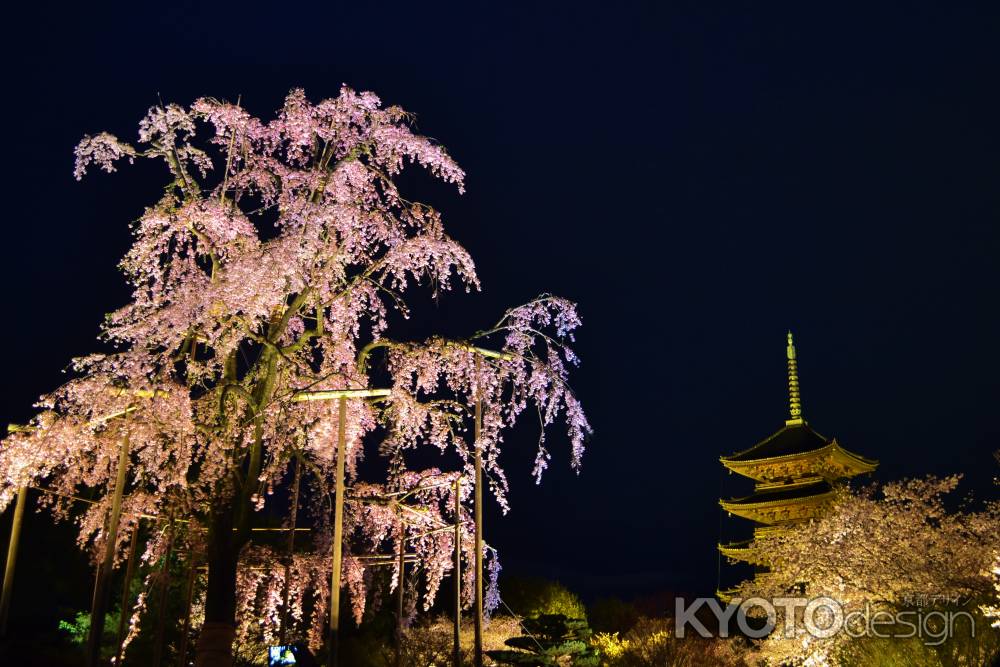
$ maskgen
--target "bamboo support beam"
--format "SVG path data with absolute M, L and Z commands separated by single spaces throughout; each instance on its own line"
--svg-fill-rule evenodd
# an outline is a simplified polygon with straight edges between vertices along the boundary
M 471 345 L 454 342 L 450 342 L 449 345 L 468 351 L 472 352 L 482 357 L 502 360 L 506 361 L 513 360 L 515 357 L 511 354 Z
M 425 532 L 411 538 L 409 539 L 417 539 L 444 532 L 451 531 L 455 529 L 455 524 L 445 526 Z M 467 524 L 473 522 L 467 521 L 463 521 L 458 524 L 459 526 Z
M 387 554 L 383 555 L 376 555 L 364 557 L 355 557 L 355 559 L 362 560 L 365 567 L 371 567 L 385 565 L 396 565 L 398 562 L 398 554 Z M 420 558 L 415 554 L 406 554 L 404 559 L 407 564 L 420 563 Z
M 312 529 L 305 527 L 297 527 L 293 529 L 285 528 L 262 528 L 251 528 L 250 531 L 253 532 L 293 532 L 295 533 L 300 532 L 310 532 Z
M 189 558 L 189 568 L 186 588 L 184 617 L 180 641 L 180 647 L 178 651 L 178 667 L 187 667 L 187 650 L 189 642 L 189 638 L 191 615 L 195 582 L 198 570 L 196 566 L 195 556 L 192 553 Z
M 354 502 L 373 504 L 381 504 L 385 505 L 404 500 L 409 496 L 415 493 L 445 486 L 450 486 L 454 484 L 453 480 L 449 481 L 397 491 L 385 493 L 377 496 L 352 496 L 348 495 L 347 499 Z
M 138 409 L 136 406 L 128 406 L 130 407 L 99 416 L 85 423 L 88 426 L 98 426 L 119 417 L 125 416 L 134 412 Z M 9 433 L 22 432 L 35 432 L 41 430 L 37 427 L 15 424 L 8 424 L 7 429 Z
M 364 563 L 364 567 L 378 567 L 386 565 L 392 566 L 396 566 L 398 558 L 396 554 L 387 554 L 378 556 L 364 557 L 353 557 L 356 559 L 371 558 Z M 407 554 L 404 561 L 408 564 L 420 563 L 419 557 L 414 554 Z M 271 571 L 273 568 L 266 566 L 249 566 L 244 569 L 251 571 Z M 199 572 L 203 572 L 207 571 L 207 566 L 201 565 L 196 568 Z
M 474 500 L 475 540 L 474 552 L 475 582 L 474 637 L 474 667 L 483 667 L 483 544 L 482 495 L 482 453 L 481 439 L 482 421 L 482 405 L 481 390 L 477 387 L 475 400 L 474 421 L 474 461 L 475 477 Z M 476 357 L 477 385 L 481 382 L 480 374 L 481 358 Z
M 126 634 L 129 604 L 131 582 L 134 575 L 138 541 L 139 528 L 137 524 L 131 537 L 122 594 L 121 607 L 117 636 L 116 651 L 113 665 L 120 665 L 123 657 L 124 643 Z
M 344 477 L 346 453 L 346 396 L 340 396 L 338 400 L 339 405 L 338 426 L 338 436 L 336 456 L 334 525 L 330 603 L 330 643 L 328 659 L 328 667 L 338 667 L 339 639 L 340 592 L 342 557 L 344 488 Z
M 40 487 L 34 486 L 27 487 L 27 488 L 51 495 L 62 497 L 78 502 L 90 504 L 95 504 L 99 501 Z M 280 527 L 255 527 L 250 529 L 251 532 L 282 532 L 286 533 L 291 529 Z M 142 513 L 134 515 L 141 519 L 145 519 L 161 521 L 160 515 L 153 515 Z M 305 527 L 295 527 L 294 532 L 309 532 L 313 529 Z M 190 519 L 174 519 L 174 522 L 181 524 L 190 523 Z M 233 528 L 234 531 L 238 529 Z
M 446 481 L 439 483 L 415 487 L 408 490 L 384 494 L 385 497 L 400 495 L 401 496 L 400 500 L 404 499 L 408 496 L 419 492 L 445 486 L 450 486 L 454 484 L 454 481 Z
M 289 604 L 291 567 L 294 550 L 295 529 L 297 520 L 297 510 L 299 501 L 300 483 L 300 461 L 296 457 L 293 476 L 293 487 L 291 497 L 292 502 L 289 520 L 288 540 L 286 554 L 286 561 L 284 567 L 284 574 L 282 598 L 282 612 L 279 629 L 279 645 L 285 645 L 289 614 Z
M 294 402 L 301 402 L 320 401 L 337 399 L 385 397 L 391 395 L 391 390 L 387 389 L 368 389 L 348 390 L 333 390 L 301 391 L 293 394 L 291 400 Z
M 424 511 L 401 504 L 399 506 L 401 510 L 409 512 L 419 517 L 424 522 L 428 522 L 435 523 L 446 529 L 451 527 L 434 517 L 430 516 Z
M 461 667 L 460 627 L 461 621 L 461 530 L 462 523 L 461 516 L 461 477 L 457 477 L 454 482 L 455 488 L 454 509 L 455 513 L 454 534 L 454 602 L 455 606 L 454 613 L 453 642 L 453 667 Z
M 122 439 L 119 451 L 119 457 L 111 510 L 106 527 L 105 544 L 103 559 L 99 564 L 92 605 L 87 647 L 87 666 L 96 667 L 100 664 L 100 651 L 106 613 L 109 583 L 114 563 L 114 557 L 117 544 L 117 536 L 121 513 L 122 500 L 127 477 L 129 458 L 129 438 L 127 430 Z
M 405 578 L 405 552 L 406 536 L 405 532 L 406 528 L 405 524 L 401 522 L 401 533 L 398 548 L 398 562 L 397 601 L 396 646 L 396 667 L 402 667 L 403 661 L 403 636 L 404 614 Z
M 299 391 L 293 394 L 291 400 L 295 402 L 304 402 L 345 398 L 370 398 L 385 397 L 391 395 L 391 389 L 345 389 L 338 390 Z M 89 427 L 102 424 L 113 419 L 127 415 L 137 410 L 137 406 L 131 405 L 124 409 L 97 417 L 86 423 Z M 165 395 L 164 391 L 144 390 L 138 390 L 131 392 L 135 397 L 150 398 Z M 7 428 L 9 433 L 20 432 L 31 432 L 38 431 L 37 427 L 15 424 L 9 424 Z M 125 391 L 112 389 L 110 390 L 121 394 Z
M 171 519 L 168 531 L 167 546 L 162 569 L 159 596 L 159 604 L 154 641 L 153 667 L 160 667 L 162 663 L 166 626 L 166 609 L 168 598 L 170 579 L 170 561 L 173 553 L 175 523 Z
M 0 637 L 6 637 L 7 625 L 11 600 L 14 575 L 25 508 L 27 501 L 27 495 L 28 487 L 21 485 L 18 490 L 12 527 L 8 547 L 3 583 L 2 593 L 0 593 Z
M 126 394 L 142 398 L 151 398 L 164 396 L 168 393 L 163 390 L 134 390 L 130 391 L 125 388 L 114 388 L 109 390 L 116 395 L 121 396 Z

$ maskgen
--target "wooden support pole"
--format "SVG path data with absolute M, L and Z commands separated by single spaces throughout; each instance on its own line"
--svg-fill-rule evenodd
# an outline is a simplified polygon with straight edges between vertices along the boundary
M 454 507 L 455 514 L 454 535 L 454 603 L 453 654 L 453 667 L 461 667 L 460 627 L 461 623 L 461 589 L 462 585 L 461 568 L 461 528 L 462 524 L 461 507 L 461 477 L 456 477 Z
M 195 558 L 195 553 L 189 554 L 189 568 L 186 588 L 185 607 L 179 651 L 178 652 L 178 667 L 186 667 L 188 642 L 188 637 L 190 630 L 190 624 L 194 590 L 197 572 L 197 564 Z
M 27 501 L 28 486 L 22 485 L 18 490 L 7 554 L 3 583 L 2 594 L 0 594 L 0 637 L 5 637 L 6 633 L 10 607 L 14 574 L 25 508 Z
M 119 457 L 111 510 L 107 525 L 103 558 L 98 567 L 92 604 L 86 656 L 88 667 L 97 667 L 100 663 L 100 652 L 108 599 L 108 587 L 113 567 L 123 494 L 127 476 L 129 457 L 129 440 L 127 430 L 119 447 Z
M 168 600 L 170 577 L 170 563 L 173 549 L 175 524 L 172 516 L 168 529 L 168 541 L 162 571 L 157 619 L 154 641 L 153 667 L 161 667 L 162 663 L 165 638 L 166 614 L 166 608 Z
M 288 624 L 290 616 L 289 607 L 291 566 L 294 550 L 294 544 L 297 516 L 297 509 L 299 501 L 300 479 L 300 461 L 296 457 L 293 476 L 292 501 L 289 522 L 288 539 L 284 569 L 283 592 L 282 613 L 279 630 L 279 645 L 285 645 Z
M 400 535 L 398 549 L 398 555 L 397 608 L 396 641 L 396 667 L 402 667 L 403 661 L 403 636 L 404 614 L 405 579 L 405 557 L 406 527 L 400 513 Z
M 343 513 L 345 486 L 344 481 L 346 449 L 346 397 L 342 396 L 339 399 L 338 438 L 336 456 L 336 469 L 334 515 L 334 530 L 332 550 L 332 569 L 330 599 L 330 642 L 328 658 L 328 667 L 338 667 L 339 639 L 340 592 L 341 582 L 343 527 Z
M 352 390 L 346 389 L 340 390 L 301 391 L 293 394 L 291 400 L 295 402 L 322 401 L 335 399 L 356 398 L 380 398 L 389 396 L 392 390 L 386 389 L 358 389 Z
M 123 657 L 123 648 L 129 616 L 130 585 L 134 574 L 140 524 L 137 523 L 131 537 L 125 575 L 123 583 L 123 589 L 121 603 L 121 610 L 117 635 L 116 650 L 114 664 L 119 666 Z
M 477 386 L 475 401 L 474 426 L 474 459 L 475 477 L 474 500 L 475 542 L 475 594 L 474 627 L 474 667 L 483 667 L 483 552 L 484 548 L 483 535 L 482 505 L 483 501 L 482 486 L 482 452 L 481 441 L 482 419 L 482 403 L 481 390 L 478 385 L 481 384 L 481 357 L 476 356 Z

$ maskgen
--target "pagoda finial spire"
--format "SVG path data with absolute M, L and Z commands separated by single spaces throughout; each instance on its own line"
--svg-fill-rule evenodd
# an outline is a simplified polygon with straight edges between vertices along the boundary
M 804 423 L 802 416 L 801 398 L 800 394 L 796 354 L 796 349 L 794 345 L 792 332 L 788 330 L 787 337 L 787 349 L 786 347 L 788 371 L 789 409 L 790 415 L 790 419 L 786 420 L 786 425 L 800 425 Z

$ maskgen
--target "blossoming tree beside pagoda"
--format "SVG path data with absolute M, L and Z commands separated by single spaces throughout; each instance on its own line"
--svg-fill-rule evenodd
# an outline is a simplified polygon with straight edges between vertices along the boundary
M 374 94 L 342 89 L 338 96 L 312 104 L 301 90 L 292 90 L 275 119 L 264 123 L 237 105 L 204 98 L 189 106 L 154 106 L 139 125 L 139 144 L 133 145 L 105 133 L 87 137 L 76 148 L 78 179 L 93 165 L 111 173 L 121 161 L 162 161 L 171 176 L 162 198 L 145 210 L 134 226 L 134 241 L 120 265 L 134 287 L 132 301 L 107 317 L 102 334 L 116 350 L 75 360 L 76 377 L 41 400 L 42 411 L 27 430 L 8 436 L 0 450 L 0 509 L 7 506 L 19 487 L 41 483 L 62 494 L 87 486 L 100 498 L 80 520 L 80 544 L 100 554 L 110 533 L 118 536 L 111 548 L 119 558 L 140 514 L 186 519 L 203 528 L 208 572 L 204 619 L 196 650 L 197 665 L 229 665 L 236 621 L 238 562 L 248 543 L 254 516 L 295 458 L 306 465 L 321 493 L 330 494 L 337 453 L 338 413 L 329 403 L 293 400 L 303 391 L 372 389 L 371 358 L 384 354 L 383 396 L 346 400 L 345 453 L 348 476 L 354 480 L 365 436 L 381 428 L 390 486 L 409 474 L 405 450 L 429 444 L 459 454 L 456 460 L 470 470 L 471 448 L 466 436 L 476 401 L 483 407 L 479 448 L 493 494 L 506 506 L 506 478 L 498 460 L 502 431 L 532 405 L 545 426 L 563 418 L 571 441 L 573 467 L 578 467 L 589 425 L 567 382 L 568 369 L 578 361 L 568 345 L 579 322 L 573 303 L 547 295 L 507 312 L 497 324 L 466 340 L 394 341 L 388 334 L 393 311 L 407 315 L 405 297 L 417 283 L 439 290 L 479 288 L 473 262 L 466 250 L 445 233 L 440 215 L 431 205 L 406 199 L 393 181 L 408 162 L 463 190 L 464 173 L 439 145 L 410 131 L 408 114 L 397 107 L 384 107 Z M 119 525 L 107 527 L 118 473 L 125 475 Z M 444 542 L 421 551 L 441 573 Z M 374 521 L 367 534 L 375 536 L 386 517 L 356 512 L 357 521 Z M 534 471 L 539 477 L 550 459 L 542 440 Z M 473 345 L 496 348 L 501 353 L 484 359 Z M 357 566 L 345 564 L 350 582 L 358 583 Z M 66 503 L 55 501 L 56 513 L 66 514 Z M 200 140 L 202 123 L 212 136 Z M 157 559 L 154 543 L 145 558 Z

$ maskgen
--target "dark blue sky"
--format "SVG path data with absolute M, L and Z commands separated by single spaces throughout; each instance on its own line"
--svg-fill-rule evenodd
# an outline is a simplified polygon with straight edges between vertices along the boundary
M 596 430 L 580 478 L 567 472 L 565 443 L 555 444 L 555 465 L 539 488 L 529 480 L 535 433 L 525 428 L 507 443 L 513 510 L 506 518 L 492 517 L 487 532 L 511 571 L 557 576 L 587 594 L 665 589 L 710 593 L 716 585 L 721 455 L 748 447 L 782 425 L 785 414 L 784 331 L 796 331 L 805 416 L 817 430 L 882 463 L 878 478 L 963 471 L 967 490 L 991 495 L 992 450 L 1000 448 L 1000 316 L 998 312 L 1000 229 L 1000 22 L 996 3 L 865 3 L 857 8 L 809 3 L 663 3 L 521 8 L 476 2 L 431 11 L 418 2 L 403 10 L 382 2 L 368 10 L 286 4 L 258 11 L 187 2 L 124 10 L 31 8 L 9 23 L 5 45 L 5 251 L 0 270 L 6 374 L 0 418 L 24 420 L 36 395 L 57 385 L 69 357 L 91 351 L 102 315 L 128 298 L 115 265 L 129 243 L 128 225 L 156 196 L 160 181 L 152 169 L 73 181 L 72 148 L 82 134 L 106 129 L 128 137 L 156 97 L 185 104 L 201 95 L 241 99 L 256 114 L 271 114 L 291 86 L 303 86 L 314 99 L 334 95 L 343 81 L 418 113 L 420 130 L 442 141 L 469 174 L 466 196 L 414 179 L 477 260 L 485 291 L 473 299 L 456 294 L 422 310 L 423 326 L 465 334 L 494 319 L 505 308 L 548 290 L 579 301 L 585 325 L 578 344 L 584 362 L 574 382 Z M 730 478 L 724 481 L 727 494 L 744 490 Z

